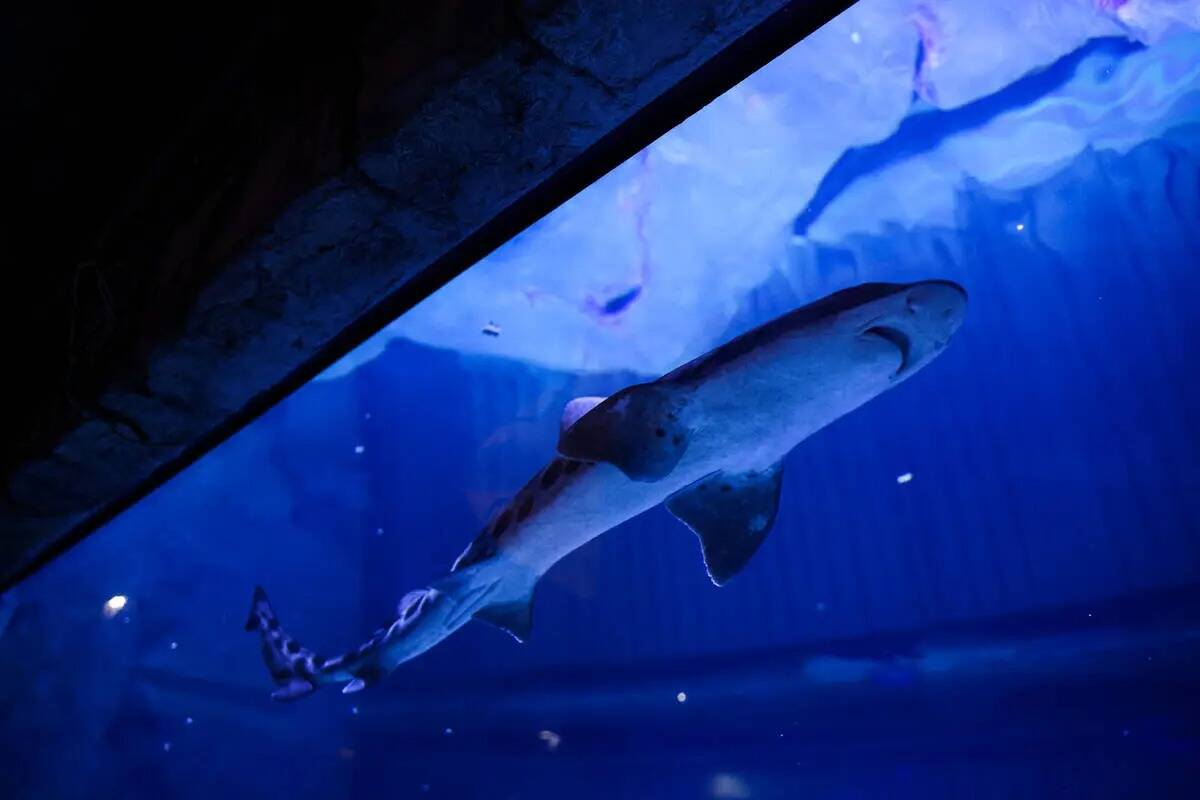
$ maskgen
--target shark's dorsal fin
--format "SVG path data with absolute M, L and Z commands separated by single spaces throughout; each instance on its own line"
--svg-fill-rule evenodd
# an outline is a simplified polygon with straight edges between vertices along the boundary
M 666 504 L 669 511 L 688 526 L 700 538 L 705 565 L 712 581 L 720 587 L 744 567 L 765 539 L 773 524 L 778 510 L 783 465 L 777 463 L 765 471 L 734 474 L 718 472 L 699 481 L 672 496 Z
M 595 396 L 576 397 L 568 402 L 564 408 L 560 422 L 560 436 L 571 427 L 580 418 L 605 400 L 607 398 Z
M 685 399 L 679 390 L 654 384 L 642 384 L 626 388 L 606 399 L 560 434 L 558 452 L 568 459 L 611 463 L 632 479 L 647 482 L 660 480 L 672 471 L 688 446 L 689 434 L 681 419 Z
M 528 641 L 532 628 L 532 593 L 525 598 L 515 601 L 492 604 L 474 613 L 475 618 L 493 625 L 507 632 L 520 642 Z

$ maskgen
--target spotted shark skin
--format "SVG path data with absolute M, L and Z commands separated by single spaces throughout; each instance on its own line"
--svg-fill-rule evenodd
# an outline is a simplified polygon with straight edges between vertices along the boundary
M 530 635 L 534 589 L 540 577 L 565 556 L 605 532 L 661 503 L 698 536 L 708 574 L 720 586 L 743 569 L 772 528 L 779 501 L 784 456 L 808 436 L 919 371 L 943 351 L 965 318 L 965 290 L 946 280 L 906 284 L 866 284 L 837 293 L 764 324 L 652 382 L 628 387 L 607 398 L 577 398 L 563 412 L 557 456 L 527 482 L 462 553 L 445 577 L 402 598 L 395 618 L 354 650 L 326 660 L 303 646 L 283 630 L 262 588 L 256 588 L 245 629 L 260 633 L 263 658 L 278 688 L 271 696 L 281 702 L 301 698 L 323 684 L 343 684 L 342 693 L 354 693 L 376 683 L 402 663 L 430 649 L 473 618 L 497 625 L 523 641 Z

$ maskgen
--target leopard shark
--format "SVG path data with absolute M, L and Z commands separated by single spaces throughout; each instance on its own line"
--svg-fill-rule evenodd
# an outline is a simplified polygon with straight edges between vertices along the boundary
M 747 332 L 654 381 L 629 386 L 608 397 L 577 398 L 568 403 L 561 418 L 557 455 L 500 508 L 455 562 L 446 576 L 402 597 L 395 618 L 354 650 L 326 660 L 283 631 L 262 587 L 256 587 L 245 629 L 260 633 L 263 658 L 277 687 L 271 697 L 282 702 L 303 697 L 324 684 L 342 684 L 342 693 L 354 693 L 376 683 L 401 664 L 429 650 L 472 619 L 490 622 L 523 642 L 531 634 L 533 592 L 540 578 L 566 555 L 622 523 L 661 503 L 698 536 L 708 576 L 722 586 L 744 568 L 771 530 L 780 502 L 784 457 L 806 438 L 921 370 L 945 349 L 964 319 L 968 296 L 959 285 L 943 279 L 906 284 L 870 283 L 839 291 Z

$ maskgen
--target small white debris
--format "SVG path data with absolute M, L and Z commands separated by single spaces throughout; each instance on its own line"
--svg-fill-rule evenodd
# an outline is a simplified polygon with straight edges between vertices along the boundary
M 862 40 L 861 34 L 857 31 L 853 31 L 850 35 L 850 39 L 853 44 L 860 44 Z
M 170 752 L 172 747 L 171 741 L 167 741 L 163 743 L 162 748 L 164 752 Z
M 376 529 L 375 534 L 377 536 L 382 536 L 384 532 L 384 528 L 380 527 Z
M 102 612 L 105 618 L 112 619 L 126 607 L 127 603 L 127 597 L 123 595 L 114 595 L 107 600 L 102 608 Z
M 372 416 L 370 412 L 366 412 L 364 415 L 364 419 L 366 420 L 370 420 Z
M 449 727 L 447 727 L 443 732 L 445 736 L 452 736 L 454 733 L 453 729 Z
M 900 475 L 896 477 L 896 483 L 902 485 L 911 482 L 913 478 L 913 474 L 911 472 L 907 472 Z
M 676 699 L 678 703 L 682 703 L 686 702 L 687 698 L 686 692 L 681 691 L 676 694 Z
M 354 449 L 355 454 L 361 454 L 365 452 L 365 447 L 362 445 L 356 445 Z
M 178 649 L 178 642 L 175 641 L 171 641 L 169 645 L 169 649 L 173 651 Z
M 185 721 L 185 725 L 191 726 L 194 722 L 193 718 L 189 716 L 190 717 L 186 717 Z
M 358 715 L 359 713 L 359 708 L 356 706 L 352 706 L 350 710 L 352 715 Z
M 493 337 L 497 337 L 501 334 L 501 329 L 499 325 L 492 321 L 489 321 L 482 329 L 482 334 Z
M 538 735 L 538 738 L 545 743 L 547 750 L 552 751 L 557 749 L 561 742 L 561 736 L 555 732 L 550 730 L 541 730 Z
M 1015 227 L 1016 231 L 1021 232 L 1025 230 L 1025 224 L 1023 223 L 1017 223 Z

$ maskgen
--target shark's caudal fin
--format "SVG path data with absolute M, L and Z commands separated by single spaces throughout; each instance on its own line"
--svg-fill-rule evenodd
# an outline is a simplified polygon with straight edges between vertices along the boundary
M 654 384 L 641 384 L 626 388 L 591 407 L 591 398 L 580 398 L 578 409 L 569 405 L 564 415 L 563 426 L 558 445 L 558 452 L 568 459 L 611 463 L 632 479 L 645 482 L 657 481 L 669 474 L 679 461 L 687 447 L 690 433 L 680 419 L 684 401 L 678 391 Z M 567 425 L 567 418 L 585 410 Z
M 744 567 L 765 539 L 773 524 L 778 510 L 783 466 L 777 463 L 766 470 L 734 474 L 719 472 L 709 476 L 673 495 L 666 503 L 668 510 L 696 533 L 700 540 L 705 564 L 711 579 L 718 586 L 723 585 Z
M 272 698 L 279 701 L 295 700 L 308 694 L 317 688 L 316 670 L 320 661 L 315 654 L 303 647 L 283 631 L 262 587 L 256 587 L 253 595 L 252 604 L 245 626 L 246 631 L 257 631 L 261 633 L 262 655 L 274 681 L 280 687 L 272 694 Z
M 251 609 L 245 625 L 247 631 L 258 631 L 261 637 L 262 655 L 273 679 L 279 687 L 270 697 L 278 701 L 294 700 L 312 693 L 322 683 L 344 682 L 343 693 L 356 692 L 378 681 L 385 675 L 378 662 L 379 650 L 387 634 L 415 617 L 422 609 L 426 592 L 415 592 L 406 597 L 400 615 L 389 627 L 378 630 L 372 638 L 358 648 L 331 659 L 324 659 L 301 645 L 282 629 L 263 589 L 257 586 L 254 593 Z

